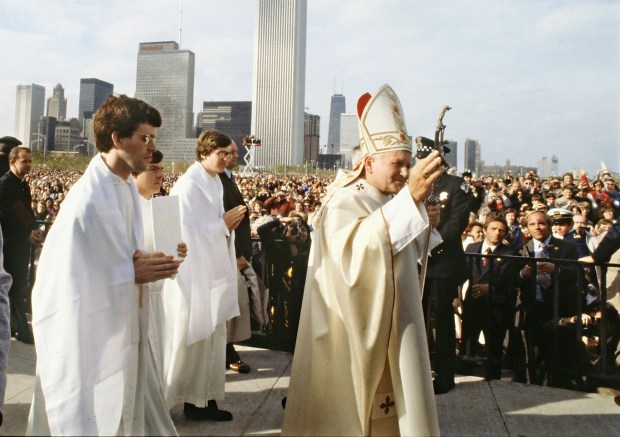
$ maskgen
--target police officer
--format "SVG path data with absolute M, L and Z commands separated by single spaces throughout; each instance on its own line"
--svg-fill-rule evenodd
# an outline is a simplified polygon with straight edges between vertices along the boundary
M 435 320 L 435 351 L 433 367 L 437 376 L 433 382 L 435 394 L 446 393 L 454 387 L 456 338 L 455 333 L 454 312 L 458 304 L 458 288 L 467 278 L 468 274 L 461 236 L 467 226 L 472 202 L 472 196 L 469 185 L 462 177 L 443 173 L 435 183 L 434 192 L 438 197 L 441 208 L 440 215 L 440 223 L 437 228 L 444 242 L 433 249 L 429 258 L 423 295 L 423 305 L 425 316 Z M 416 158 L 422 159 L 432 151 L 434 142 L 428 138 L 418 137 L 416 141 L 417 151 Z M 444 146 L 445 153 L 450 151 Z
M 553 236 L 576 245 L 579 258 L 583 258 L 592 254 L 587 244 L 587 235 L 586 230 L 582 228 L 578 230 L 574 228 L 573 218 L 574 214 L 570 211 L 562 208 L 553 208 L 546 213 L 550 217 L 552 225 Z M 585 304 L 588 305 L 597 300 L 599 292 L 598 291 L 596 271 L 589 267 L 583 267 L 584 277 L 584 285 L 583 292 L 585 296 Z

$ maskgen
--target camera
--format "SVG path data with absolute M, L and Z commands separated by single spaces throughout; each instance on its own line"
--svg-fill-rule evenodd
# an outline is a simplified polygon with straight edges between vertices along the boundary
M 295 237 L 299 236 L 300 232 L 300 225 L 295 223 L 290 223 L 292 224 L 282 224 L 281 227 L 281 234 L 283 238 L 285 238 L 289 235 Z
M 587 325 L 582 327 L 582 335 L 591 338 L 597 336 L 598 334 L 596 327 L 591 325 Z

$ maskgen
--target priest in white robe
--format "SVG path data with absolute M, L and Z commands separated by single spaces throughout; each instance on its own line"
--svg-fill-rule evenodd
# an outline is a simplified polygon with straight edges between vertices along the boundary
M 424 202 L 433 182 L 442 172 L 437 151 L 417 164 L 409 174 L 412 159 L 411 142 L 407 134 L 400 102 L 392 89 L 385 84 L 373 97 L 366 93 L 357 104 L 363 156 L 359 166 L 330 185 L 317 223 L 311 251 L 298 336 L 282 429 L 282 435 L 439 435 L 439 430 L 416 265 L 422 253 L 430 222 L 438 223 L 438 208 L 425 208 Z M 441 241 L 438 233 L 434 229 L 430 234 L 430 249 Z
M 93 158 L 85 173 L 71 189 L 46 239 L 40 258 L 36 282 L 32 293 L 33 325 L 37 357 L 35 388 L 27 435 L 145 435 L 145 371 L 146 333 L 140 330 L 139 304 L 140 296 L 138 284 L 160 280 L 175 275 L 180 264 L 170 256 L 143 252 L 142 225 L 139 198 L 131 173 L 145 170 L 154 151 L 156 128 L 162 124 L 159 112 L 145 102 L 122 95 L 109 97 L 95 115 L 94 126 L 98 149 L 101 153 Z M 169 414 L 166 409 L 159 414 Z
M 232 413 L 218 409 L 217 400 L 224 399 L 225 371 L 226 321 L 239 315 L 237 292 L 237 273 L 233 231 L 239 224 L 246 210 L 246 206 L 238 206 L 224 213 L 222 184 L 218 174 L 224 171 L 231 156 L 227 148 L 233 142 L 229 137 L 215 130 L 202 133 L 198 140 L 196 152 L 197 160 L 177 182 L 171 191 L 171 195 L 179 196 L 183 239 L 187 244 L 188 255 L 175 279 L 167 281 L 164 288 L 166 326 L 164 367 L 166 399 L 170 407 L 184 401 L 184 414 L 191 420 L 232 421 Z

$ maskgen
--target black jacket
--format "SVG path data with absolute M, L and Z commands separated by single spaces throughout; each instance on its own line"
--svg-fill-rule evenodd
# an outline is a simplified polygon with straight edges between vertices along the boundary
M 235 230 L 235 247 L 236 257 L 244 256 L 245 259 L 249 262 L 252 256 L 252 246 L 250 228 L 249 211 L 246 210 L 246 212 L 241 222 Z M 227 211 L 237 206 L 246 205 L 242 195 L 234 181 L 224 172 L 219 174 L 223 187 L 223 203 L 225 211 Z
M 428 263 L 427 278 L 438 278 L 455 277 L 458 284 L 462 284 L 468 276 L 461 236 L 468 223 L 472 198 L 472 194 L 463 178 L 453 175 L 443 174 L 437 181 L 435 185 L 435 192 L 440 198 L 441 211 L 439 225 L 437 229 L 444 241 L 432 251 Z
M 515 262 L 507 259 L 498 258 L 494 258 L 492 262 L 492 273 L 491 270 L 491 257 L 485 267 L 481 257 L 467 257 L 470 286 L 477 284 L 492 284 L 491 299 L 491 303 L 502 305 L 515 305 L 517 292 L 514 275 L 515 266 Z M 491 254 L 496 255 L 516 255 L 516 248 L 500 243 Z M 479 242 L 467 245 L 465 252 L 480 254 L 483 243 Z
M 550 321 L 553 317 L 553 296 L 555 284 L 554 281 L 556 272 L 559 279 L 559 299 L 558 303 L 559 317 L 569 317 L 576 314 L 577 306 L 579 300 L 581 296 L 577 286 L 577 272 L 579 268 L 577 264 L 569 264 L 557 263 L 556 270 L 552 276 L 552 281 L 550 286 L 543 291 L 543 301 L 545 317 Z M 573 243 L 552 237 L 548 243 L 549 259 L 557 259 L 578 260 L 578 255 L 577 247 Z M 515 274 L 522 291 L 521 298 L 526 307 L 533 305 L 536 301 L 536 278 L 533 276 L 529 278 L 521 278 L 520 273 L 522 264 Z M 530 240 L 524 245 L 519 248 L 519 254 L 526 257 L 535 257 L 534 246 L 534 241 Z
M 29 252 L 30 244 L 27 240 L 32 230 L 36 228 L 35 216 L 31 208 L 31 194 L 29 186 L 27 182 L 17 177 L 13 172 L 9 170 L 0 179 L 0 221 L 4 238 L 4 247 L 10 252 L 21 249 Z

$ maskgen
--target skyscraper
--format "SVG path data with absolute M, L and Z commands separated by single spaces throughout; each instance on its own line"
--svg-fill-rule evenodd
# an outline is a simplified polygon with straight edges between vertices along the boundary
M 54 88 L 52 97 L 48 98 L 47 103 L 47 117 L 54 117 L 60 121 L 66 119 L 67 107 L 67 100 L 64 96 L 64 89 L 59 82 Z
M 92 119 L 94 114 L 104 102 L 107 97 L 113 93 L 114 88 L 113 84 L 94 78 L 82 78 L 80 81 L 80 90 L 79 103 L 78 118 L 83 127 L 85 126 L 85 119 Z
M 309 163 L 316 162 L 318 158 L 319 152 L 320 124 L 320 116 L 312 114 L 306 113 L 304 115 L 304 144 L 303 163 Z
M 211 129 L 216 129 L 226 134 L 236 143 L 239 153 L 240 158 L 244 157 L 246 153 L 246 149 L 243 145 L 243 137 L 250 135 L 251 125 L 252 102 L 248 101 L 209 101 L 203 102 L 202 121 L 202 129 L 205 131 Z
M 343 159 L 342 166 L 346 168 L 351 168 L 355 165 L 352 161 L 352 153 L 354 148 L 359 146 L 360 141 L 359 126 L 357 114 L 342 113 L 340 116 L 340 151 L 339 153 L 343 155 Z
M 448 140 L 448 142 L 446 145 L 447 148 L 450 149 L 450 152 L 445 154 L 445 158 L 446 162 L 451 166 L 449 167 L 457 167 L 457 159 L 458 155 L 457 150 L 457 143 L 456 141 Z
M 179 45 L 175 42 L 168 41 L 164 42 L 156 42 L 140 43 L 137 59 L 136 91 L 135 97 L 144 100 L 159 110 L 162 117 L 162 125 L 158 132 L 158 139 L 165 140 L 173 140 L 194 137 L 193 129 L 193 101 L 194 89 L 195 57 L 194 53 L 188 50 L 179 50 Z
M 262 141 L 262 146 L 256 149 L 255 164 L 260 166 L 279 165 L 297 165 L 302 163 L 303 157 L 306 39 L 307 0 L 258 0 L 254 41 L 255 46 L 254 55 L 252 133 Z
M 346 107 L 345 96 L 341 94 L 335 94 L 331 97 L 330 114 L 328 133 L 327 149 L 328 153 L 336 154 L 340 154 L 340 142 L 341 120 L 341 114 L 346 113 Z
M 480 146 L 477 140 L 466 139 L 464 143 L 464 169 L 470 171 L 479 175 L 480 167 Z
M 46 140 L 36 135 L 40 118 L 44 115 L 45 105 L 45 87 L 34 84 L 27 85 L 17 85 L 16 102 L 15 135 L 24 145 L 33 149 L 42 151 Z M 31 147 L 33 142 L 35 142 L 35 146 Z

